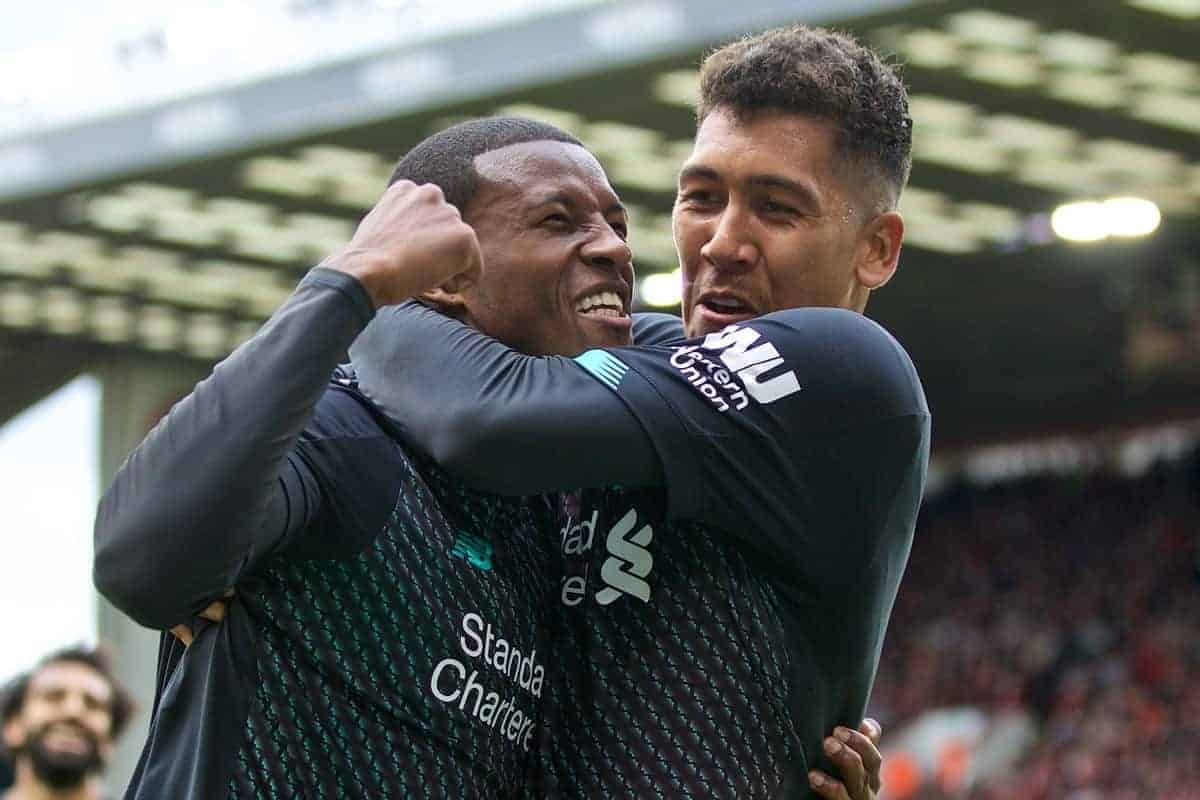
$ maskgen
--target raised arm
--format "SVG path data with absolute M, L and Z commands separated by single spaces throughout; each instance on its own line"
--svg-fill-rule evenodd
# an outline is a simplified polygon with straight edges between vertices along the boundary
M 320 501 L 315 479 L 303 459 L 289 456 L 344 349 L 372 316 L 371 304 L 361 286 L 350 276 L 327 269 L 315 269 L 258 334 L 227 358 L 159 423 L 124 463 L 100 502 L 95 529 L 94 579 L 100 592 L 137 622 L 160 629 L 182 622 L 235 583 L 243 570 L 314 516 Z
M 100 592 L 140 624 L 164 629 L 185 621 L 233 586 L 247 569 L 280 546 L 316 514 L 323 500 L 311 465 L 294 449 L 346 348 L 373 316 L 375 305 L 401 300 L 446 279 L 478 273 L 478 242 L 437 189 L 398 182 L 363 221 L 347 248 L 310 273 L 265 326 L 223 362 L 163 419 L 126 460 L 100 502 L 95 529 L 94 579 Z

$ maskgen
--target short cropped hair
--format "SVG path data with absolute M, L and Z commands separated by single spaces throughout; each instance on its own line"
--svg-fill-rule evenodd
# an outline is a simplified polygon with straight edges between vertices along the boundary
M 135 710 L 135 704 L 130 694 L 116 679 L 106 652 L 100 648 L 69 647 L 52 653 L 44 658 L 33 668 L 12 678 L 0 691 L 0 724 L 7 723 L 21 713 L 33 678 L 48 666 L 61 663 L 79 663 L 91 668 L 102 676 L 111 687 L 112 695 L 110 710 L 112 723 L 111 732 L 114 741 L 124 731 Z
M 799 25 L 775 29 L 732 42 L 709 54 L 702 64 L 698 124 L 718 108 L 729 112 L 742 123 L 765 111 L 809 116 L 830 121 L 836 129 L 835 145 L 840 153 L 867 170 L 867 177 L 882 181 L 884 205 L 893 208 L 908 178 L 911 167 L 912 126 L 906 89 L 896 69 L 848 34 L 822 28 Z
M 471 120 L 452 126 L 430 136 L 416 145 L 400 159 L 389 181 L 389 185 L 400 180 L 408 180 L 418 184 L 434 184 L 440 187 L 446 200 L 463 214 L 478 188 L 479 176 L 474 167 L 475 158 L 485 153 L 512 145 L 541 141 L 558 141 L 583 147 L 578 139 L 553 125 L 520 117 L 485 117 Z

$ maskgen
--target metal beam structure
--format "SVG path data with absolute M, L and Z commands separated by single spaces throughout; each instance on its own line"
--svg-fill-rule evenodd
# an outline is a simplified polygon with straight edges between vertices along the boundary
M 697 65 L 707 45 L 741 32 L 796 19 L 848 28 L 904 63 L 916 122 L 914 176 L 901 204 L 909 227 L 901 274 L 873 303 L 871 313 L 894 328 L 914 350 L 939 417 L 938 444 L 1000 439 L 1065 426 L 1090 427 L 1186 414 L 1186 397 L 1200 385 L 1196 246 L 1200 199 L 1200 68 L 1193 45 L 1200 27 L 1192 0 L 1103 0 L 1055 5 L 1028 1 L 927 3 L 632 0 L 580 2 L 540 16 L 382 50 L 72 127 L 0 143 L 0 188 L 11 195 L 0 203 L 0 347 L 48 338 L 122 352 L 160 353 L 208 364 L 251 334 L 309 267 L 350 235 L 357 220 L 379 194 L 394 159 L 419 139 L 455 118 L 501 111 L 551 119 L 576 133 L 601 157 L 632 213 L 631 239 L 642 276 L 666 273 L 675 266 L 669 224 L 675 170 L 689 148 Z M 1135 194 L 1157 202 L 1165 217 L 1158 236 L 1142 242 L 1065 245 L 1049 235 L 1047 215 L 1059 202 Z
M 690 52 L 726 37 L 799 19 L 821 21 L 910 5 L 910 0 L 762 0 L 733 4 L 716 0 L 630 0 L 626 2 L 592 2 L 565 3 L 565 9 L 430 39 L 407 37 L 400 46 L 384 47 L 315 68 L 289 72 L 55 130 L 30 132 L 0 143 L 0 196 L 30 196 L 123 173 L 136 173 L 230 150 L 383 120 L 562 79 L 595 74 L 672 53 Z

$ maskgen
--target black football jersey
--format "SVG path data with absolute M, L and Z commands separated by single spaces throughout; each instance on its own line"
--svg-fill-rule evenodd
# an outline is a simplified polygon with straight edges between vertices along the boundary
M 808 797 L 807 769 L 829 768 L 820 742 L 836 724 L 856 727 L 865 709 L 892 604 L 908 556 L 928 458 L 929 413 L 916 371 L 900 345 L 876 323 L 844 309 L 814 308 L 779 311 L 693 340 L 663 336 L 659 325 L 653 344 L 588 351 L 575 358 L 524 356 L 453 320 L 414 304 L 383 311 L 350 350 L 362 391 L 396 424 L 404 424 L 416 446 L 472 486 L 513 494 L 569 489 L 547 534 L 557 542 L 562 561 L 558 599 L 560 631 L 551 661 L 559 665 L 534 784 L 539 792 L 566 797 Z

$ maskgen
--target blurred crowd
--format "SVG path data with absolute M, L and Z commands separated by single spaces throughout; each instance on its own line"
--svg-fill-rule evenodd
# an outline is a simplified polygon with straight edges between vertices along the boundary
M 1141 477 L 1040 478 L 983 489 L 957 485 L 926 503 L 888 634 L 871 709 L 891 733 L 931 709 L 973 707 L 997 717 L 1014 710 L 1026 710 L 1035 722 L 1033 743 L 1013 766 L 983 780 L 969 781 L 967 770 L 951 770 L 891 796 L 923 798 L 1062 800 L 1200 800 L 1200 456 L 1156 467 Z

